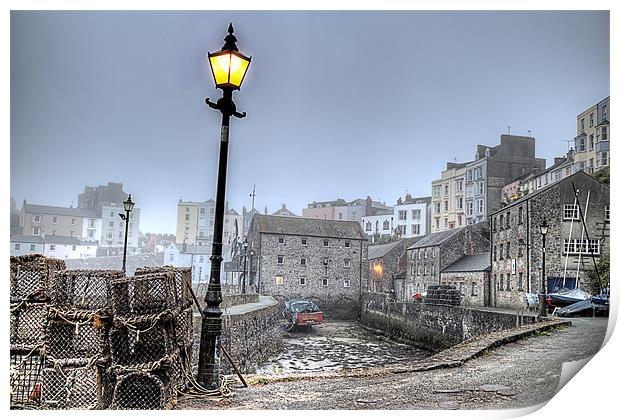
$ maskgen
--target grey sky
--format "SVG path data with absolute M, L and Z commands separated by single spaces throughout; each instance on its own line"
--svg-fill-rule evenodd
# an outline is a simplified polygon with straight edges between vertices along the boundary
M 175 232 L 177 199 L 197 201 L 213 197 L 215 191 L 220 115 L 204 105 L 204 97 L 218 98 L 206 60 L 206 52 L 221 48 L 229 20 L 234 23 L 240 51 L 254 57 L 242 90 L 234 95 L 239 110 L 249 113 L 246 119 L 232 121 L 227 196 L 231 207 L 250 206 L 252 183 L 257 185 L 256 207 L 274 212 L 283 202 L 298 215 L 308 202 L 342 198 L 349 200 L 370 195 L 390 204 L 407 190 L 414 195 L 430 195 L 430 181 L 439 177 L 447 160 L 472 160 L 476 144 L 496 145 L 509 124 L 514 135 L 532 131 L 537 140 L 537 155 L 548 159 L 566 152 L 566 140 L 575 136 L 577 114 L 609 94 L 609 13 L 598 12 L 139 12 L 13 12 L 11 16 L 11 193 L 19 205 L 25 197 L 30 203 L 68 206 L 86 186 L 120 180 L 142 210 L 142 232 Z

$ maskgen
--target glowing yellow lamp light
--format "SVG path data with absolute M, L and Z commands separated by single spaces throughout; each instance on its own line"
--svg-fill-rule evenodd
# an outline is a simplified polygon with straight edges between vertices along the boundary
M 209 53 L 209 60 L 215 83 L 217 88 L 239 90 L 241 86 L 250 63 L 251 59 L 236 51 L 231 51 L 223 50 L 215 53 Z
M 373 270 L 374 272 L 376 277 L 382 277 L 383 272 L 383 268 L 381 264 L 379 263 L 375 263 L 373 266 Z

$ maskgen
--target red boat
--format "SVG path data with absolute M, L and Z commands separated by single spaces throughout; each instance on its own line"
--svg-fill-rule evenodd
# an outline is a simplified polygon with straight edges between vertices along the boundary
M 288 320 L 290 324 L 286 328 L 290 330 L 297 326 L 303 327 L 321 324 L 324 320 L 324 314 L 320 310 L 317 304 L 311 301 L 300 299 L 294 299 L 286 302 L 283 314 L 284 318 Z

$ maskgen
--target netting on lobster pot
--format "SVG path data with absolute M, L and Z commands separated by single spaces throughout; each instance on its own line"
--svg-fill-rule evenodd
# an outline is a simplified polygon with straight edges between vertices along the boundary
M 115 318 L 114 323 L 109 333 L 109 339 L 112 361 L 114 365 L 131 366 L 146 364 L 151 364 L 172 356 L 177 348 L 173 326 L 169 318 L 152 317 L 140 321 Z
M 18 349 L 12 346 L 10 353 L 10 403 L 11 407 L 27 406 L 38 406 L 41 402 L 41 396 L 42 374 L 44 360 L 40 352 L 36 349 L 29 350 L 23 349 Z
M 125 317 L 159 313 L 168 309 L 175 309 L 177 306 L 174 282 L 174 273 L 167 271 L 163 271 L 156 273 L 139 275 L 132 277 L 119 279 L 111 281 L 111 288 L 113 311 L 114 316 L 120 316 Z
M 91 358 L 105 354 L 107 350 L 109 327 L 108 319 L 100 316 L 94 313 L 87 313 L 65 312 L 59 311 L 54 308 L 50 308 L 50 317 L 47 327 L 47 337 L 45 344 L 47 354 L 53 358 L 58 359 L 81 358 Z
M 48 359 L 43 372 L 42 399 L 45 408 L 54 409 L 105 409 L 109 404 L 109 399 L 113 386 L 109 381 L 104 369 L 97 365 L 84 359 L 81 360 L 88 363 L 69 364 Z
M 10 319 L 10 343 L 13 345 L 19 345 L 29 347 L 34 347 L 40 345 L 44 339 L 46 331 L 48 309 L 48 305 L 43 303 L 32 303 L 24 301 L 11 306 Z
M 58 308 L 63 309 L 71 308 L 72 309 L 96 311 L 102 309 L 111 309 L 110 288 L 110 281 L 123 278 L 123 272 L 116 270 L 63 270 L 55 274 L 50 284 L 49 291 L 52 305 Z
M 194 340 L 193 312 L 193 309 L 190 307 L 180 312 L 177 316 L 174 325 L 176 339 L 177 345 L 181 348 L 191 346 Z
M 162 380 L 161 376 L 154 373 L 144 372 L 130 372 L 130 373 L 119 375 L 117 378 L 112 403 L 110 408 L 117 409 L 126 409 L 149 410 L 169 408 L 172 402 L 174 395 L 174 388 L 169 380 Z
M 175 297 L 179 308 L 184 309 L 190 307 L 192 304 L 192 297 L 190 292 L 192 273 L 190 267 L 182 267 L 165 266 L 161 267 L 144 267 L 136 269 L 135 275 L 150 274 L 159 273 L 165 271 L 172 272 L 174 275 L 174 283 Z
M 47 290 L 52 277 L 58 271 L 66 269 L 64 261 L 45 257 L 39 254 L 28 254 L 22 256 L 14 257 L 10 256 L 10 296 L 11 302 L 17 302 L 23 300 L 45 300 L 47 296 Z

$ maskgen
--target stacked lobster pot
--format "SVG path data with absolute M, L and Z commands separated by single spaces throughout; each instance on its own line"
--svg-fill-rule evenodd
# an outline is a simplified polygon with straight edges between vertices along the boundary
M 50 303 L 48 311 L 47 336 L 45 342 L 45 367 L 43 373 L 42 398 L 47 408 L 70 409 L 103 409 L 108 407 L 113 386 L 106 371 L 110 363 L 108 344 L 112 312 L 110 294 L 110 285 L 112 281 L 123 278 L 123 272 L 115 270 L 64 270 L 56 273 L 49 289 Z
M 10 257 L 10 303 L 11 307 L 10 320 L 10 403 L 12 407 L 27 406 L 37 406 L 42 404 L 42 387 L 45 358 L 44 357 L 49 305 L 49 287 L 56 272 L 65 269 L 64 261 L 60 260 L 47 258 L 37 253 L 16 257 Z
M 191 311 L 189 293 L 183 282 L 191 274 L 190 270 L 164 267 L 155 269 L 139 269 L 133 277 L 117 279 L 111 282 L 113 322 L 109 337 L 109 342 L 111 358 L 110 379 L 115 384 L 110 409 L 156 409 L 169 408 L 174 405 L 178 391 L 185 389 L 185 380 L 188 376 L 186 368 L 191 361 L 186 355 L 185 349 L 191 345 Z

